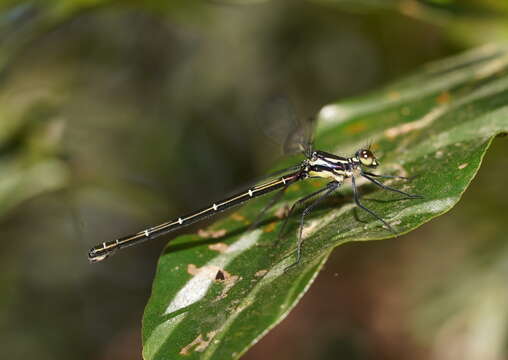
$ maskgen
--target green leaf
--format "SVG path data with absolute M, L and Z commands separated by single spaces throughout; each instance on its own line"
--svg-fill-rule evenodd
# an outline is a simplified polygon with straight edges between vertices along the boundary
M 145 311 L 143 322 L 144 359 L 198 358 L 203 359 L 236 359 L 286 316 L 310 286 L 333 248 L 350 241 L 376 240 L 394 237 L 379 221 L 355 207 L 351 199 L 351 188 L 345 184 L 341 190 L 342 196 L 335 196 L 311 213 L 305 220 L 303 255 L 301 263 L 285 273 L 284 268 L 294 262 L 295 243 L 299 217 L 295 216 L 281 240 L 276 241 L 281 222 L 278 216 L 282 207 L 323 186 L 324 182 L 307 180 L 290 188 L 283 204 L 269 213 L 263 223 L 255 231 L 248 231 L 249 219 L 254 219 L 267 200 L 253 201 L 233 214 L 220 220 L 200 236 L 187 234 L 172 241 L 160 259 L 151 297 Z M 348 155 L 371 141 L 381 165 L 376 173 L 414 176 L 413 181 L 389 180 L 384 183 L 406 192 L 422 194 L 424 199 L 401 200 L 398 194 L 380 189 L 369 183 L 359 182 L 363 203 L 382 217 L 402 235 L 450 209 L 456 204 L 476 173 L 493 137 L 508 130 L 508 49 L 501 47 L 489 46 L 429 65 L 419 72 L 370 95 L 325 106 L 320 112 L 316 148 L 342 155 Z M 219 269 L 224 273 L 224 280 L 215 280 Z M 217 240 L 212 236 L 226 233 Z

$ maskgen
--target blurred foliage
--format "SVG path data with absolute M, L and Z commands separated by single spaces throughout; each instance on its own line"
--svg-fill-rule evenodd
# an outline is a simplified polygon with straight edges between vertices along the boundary
M 0 125 L 0 171 L 5 175 L 0 178 L 0 215 L 3 215 L 24 201 L 45 192 L 53 191 L 66 185 L 68 176 L 66 163 L 60 157 L 60 144 L 64 125 L 63 120 L 58 118 L 56 111 L 56 104 L 51 104 L 52 100 L 43 98 L 48 94 L 29 94 L 29 90 L 24 93 L 25 104 L 13 101 L 8 94 L 0 100 L 2 121 Z
M 311 0 L 349 11 L 357 12 L 382 11 L 395 11 L 414 19 L 440 26 L 446 32 L 449 39 L 464 46 L 479 45 L 489 42 L 505 42 L 508 35 L 508 26 L 506 19 L 508 12 L 508 3 L 501 0 L 486 1 L 482 0 L 358 0 Z
M 424 63 L 460 51 L 472 45 L 506 41 L 506 1 L 4 1 L 0 4 L 0 231 L 4 250 L 0 253 L 2 294 L 0 328 L 3 336 L 3 355 L 9 358 L 140 358 L 139 320 L 151 286 L 155 263 L 164 241 L 145 246 L 143 250 L 127 252 L 102 265 L 92 267 L 85 262 L 88 246 L 154 224 L 205 204 L 267 170 L 276 158 L 277 149 L 263 139 L 255 115 L 268 97 L 281 94 L 289 95 L 302 115 L 313 114 L 324 105 L 346 96 L 359 95 Z M 414 312 L 427 309 L 440 319 L 414 315 L 426 347 L 435 348 L 431 334 L 449 323 L 447 308 L 463 309 L 461 314 L 475 313 L 466 309 L 469 298 L 452 295 L 442 302 L 431 291 Z M 471 242 L 455 244 L 476 259 L 474 249 L 484 246 L 493 250 L 484 253 L 486 265 L 492 259 L 489 254 L 502 256 L 501 241 L 487 242 L 491 237 L 469 234 Z M 450 223 L 436 221 L 424 228 L 448 230 L 431 233 L 440 256 L 449 253 L 439 241 L 450 243 L 440 236 L 460 237 L 450 231 Z M 491 220 L 484 227 L 498 229 L 504 191 L 498 191 L 497 207 L 486 207 L 474 217 Z M 449 283 L 433 284 L 423 273 L 420 293 L 436 289 L 437 294 L 451 288 Z M 411 259 L 429 242 L 425 231 L 403 259 Z M 373 342 L 357 328 L 364 355 Z M 358 284 L 352 284 L 333 299 L 348 299 Z M 473 226 L 470 215 L 457 214 L 461 227 Z M 359 298 L 373 308 L 380 302 L 377 296 Z M 483 203 L 483 193 L 471 194 L 470 203 Z M 356 258 L 358 263 L 370 253 L 366 245 Z M 468 282 L 468 271 L 450 281 Z M 464 270 L 470 260 L 449 263 Z M 389 261 L 377 263 L 379 270 L 393 266 Z M 392 347 L 404 359 L 400 342 Z M 507 175 L 505 170 L 489 181 L 497 181 Z M 316 349 L 324 349 L 324 343 L 315 340 Z M 498 341 L 498 354 L 504 354 L 503 345 Z M 373 288 L 372 282 L 364 285 L 363 291 Z M 402 247 L 401 242 L 380 242 Z M 271 335 L 258 345 L 269 344 Z M 408 299 L 403 290 L 398 296 Z M 501 340 L 502 332 L 492 337 Z

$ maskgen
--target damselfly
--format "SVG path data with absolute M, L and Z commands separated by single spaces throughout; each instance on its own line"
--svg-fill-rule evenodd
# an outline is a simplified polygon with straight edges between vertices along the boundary
M 393 178 L 407 180 L 408 178 L 400 176 L 374 174 L 368 170 L 377 168 L 379 163 L 372 151 L 368 148 L 359 149 L 352 157 L 343 157 L 317 150 L 312 150 L 310 145 L 304 152 L 306 158 L 297 166 L 287 169 L 285 173 L 271 180 L 252 187 L 196 211 L 164 223 L 115 240 L 97 245 L 90 250 L 88 257 L 91 262 L 97 262 L 105 259 L 117 250 L 131 246 L 156 238 L 243 203 L 251 199 L 279 190 L 279 191 L 261 213 L 263 213 L 276 202 L 291 185 L 310 178 L 323 178 L 329 180 L 328 184 L 321 189 L 304 197 L 296 202 L 291 208 L 285 222 L 296 207 L 313 199 L 313 201 L 305 207 L 300 218 L 300 224 L 298 232 L 295 265 L 301 260 L 302 233 L 304 220 L 310 211 L 340 187 L 346 179 L 351 179 L 354 199 L 357 206 L 367 212 L 378 220 L 391 231 L 395 232 L 391 225 L 373 211 L 363 205 L 360 201 L 356 181 L 357 177 L 363 177 L 377 186 L 403 195 L 407 198 L 419 198 L 419 195 L 413 195 L 381 183 L 378 178 Z M 281 227 L 284 228 L 286 223 Z

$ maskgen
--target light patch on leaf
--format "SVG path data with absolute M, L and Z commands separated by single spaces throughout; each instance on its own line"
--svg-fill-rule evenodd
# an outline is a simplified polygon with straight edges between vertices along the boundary
M 399 136 L 416 130 L 420 130 L 428 126 L 441 116 L 446 112 L 447 108 L 446 106 L 441 106 L 431 110 L 431 111 L 421 118 L 421 119 L 400 125 L 387 129 L 384 133 L 387 138 L 393 139 Z
M 405 208 L 397 213 L 393 215 L 393 219 L 402 219 L 408 216 L 413 216 L 416 214 L 433 214 L 443 212 L 452 207 L 457 200 L 457 198 L 453 197 L 448 197 L 424 202 L 411 206 Z
M 256 277 L 261 277 L 265 275 L 268 271 L 269 270 L 263 269 L 258 271 L 255 274 Z
M 211 341 L 214 337 L 216 335 L 217 331 L 211 331 L 206 334 L 206 339 L 200 334 L 190 343 L 180 350 L 180 355 L 190 355 L 192 351 L 201 352 L 205 351 Z
M 393 91 L 389 91 L 387 95 L 388 99 L 394 101 L 399 100 L 401 96 L 400 92 L 391 90 Z
M 220 268 L 220 267 L 212 265 L 208 266 L 198 267 L 194 264 L 188 264 L 187 268 L 187 272 L 191 275 L 195 276 L 198 275 L 205 276 L 213 280 L 217 279 L 216 278 L 216 274 L 220 271 L 225 271 Z
M 286 204 L 277 209 L 274 214 L 277 218 L 282 219 L 288 216 L 290 207 Z
M 215 278 L 218 269 L 223 269 L 240 254 L 254 246 L 261 235 L 261 230 L 257 230 L 240 237 L 237 241 L 230 245 L 228 249 L 223 253 L 212 259 L 202 267 L 189 270 L 198 270 L 194 275 L 175 296 L 166 308 L 163 315 L 167 315 L 186 307 L 202 299 L 205 295 Z M 213 275 L 211 276 L 212 271 Z
M 463 169 L 467 167 L 468 165 L 468 163 L 464 163 L 458 166 L 458 168 L 462 170 Z
M 321 219 L 312 221 L 309 225 L 304 227 L 302 234 L 302 236 L 304 239 L 309 237 L 331 222 L 334 221 L 355 206 L 354 204 L 346 204 L 339 209 L 330 211 L 330 213 L 322 217 Z
M 340 105 L 332 104 L 334 105 L 328 105 L 322 108 L 319 114 L 320 122 L 325 123 L 331 123 L 335 125 L 342 122 L 350 117 L 350 113 L 347 108 Z
M 198 269 L 200 269 L 194 264 L 188 264 L 187 267 L 187 271 L 189 274 L 194 276 L 195 275 L 198 273 Z
M 210 250 L 217 251 L 221 253 L 225 253 L 228 249 L 229 247 L 226 243 L 218 242 L 220 243 L 210 244 L 208 247 Z
M 310 236 L 309 235 L 315 232 L 317 227 L 320 225 L 321 221 L 319 220 L 315 220 L 307 223 L 307 224 L 302 230 L 302 238 L 306 238 Z
M 508 55 L 507 57 L 506 55 L 488 62 L 483 66 L 479 68 L 475 75 L 478 80 L 489 77 L 504 70 L 504 69 L 508 64 Z
M 199 229 L 197 233 L 198 235 L 199 236 L 203 238 L 212 238 L 214 239 L 222 237 L 227 233 L 226 229 L 214 230 L 209 230 Z

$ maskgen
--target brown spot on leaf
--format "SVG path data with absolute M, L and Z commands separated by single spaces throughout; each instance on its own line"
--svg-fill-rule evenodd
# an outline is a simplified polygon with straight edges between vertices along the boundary
M 227 232 L 225 229 L 215 230 L 209 230 L 199 229 L 197 233 L 198 235 L 199 236 L 203 238 L 218 238 L 223 237 L 226 233 Z
M 272 222 L 270 223 L 266 226 L 263 228 L 264 233 L 265 232 L 273 232 L 275 229 L 277 225 L 277 222 Z
M 263 269 L 258 271 L 255 274 L 256 277 L 261 277 L 265 275 L 268 271 L 269 270 Z
M 384 131 L 385 136 L 391 139 L 396 137 L 416 130 L 420 130 L 428 126 L 445 113 L 447 107 L 443 106 L 444 107 L 437 107 L 429 112 L 421 118 L 417 120 L 408 123 L 404 123 L 388 129 Z
M 284 206 L 279 207 L 275 212 L 274 214 L 277 218 L 282 219 L 288 216 L 289 212 L 289 208 L 290 209 L 288 205 L 284 205 Z
M 367 129 L 367 125 L 365 123 L 361 122 L 357 123 L 355 123 L 350 125 L 345 128 L 345 132 L 348 134 L 357 134 L 362 132 Z
M 208 332 L 206 335 L 206 340 L 201 334 L 197 337 L 190 343 L 181 349 L 180 353 L 178 354 L 183 355 L 189 355 L 194 351 L 199 352 L 203 352 L 208 346 L 218 331 L 216 330 L 214 331 Z
M 231 218 L 236 221 L 240 221 L 244 222 L 248 220 L 242 215 L 238 213 L 234 213 L 230 215 Z
M 191 275 L 196 275 L 198 273 L 199 269 L 195 264 L 188 264 L 187 267 L 187 272 Z
M 449 103 L 451 99 L 451 96 L 449 92 L 443 92 L 436 98 L 436 102 L 441 105 Z
M 208 247 L 210 250 L 217 251 L 221 253 L 225 253 L 228 249 L 229 247 L 227 244 L 220 242 L 219 243 L 211 244 Z
M 188 264 L 187 267 L 187 272 L 191 275 L 195 276 L 199 274 L 203 275 L 208 278 L 212 280 L 216 280 L 217 272 L 222 271 L 223 272 L 225 277 L 227 278 L 228 274 L 225 270 L 222 269 L 217 266 L 210 265 L 208 266 L 198 267 L 194 264 Z

